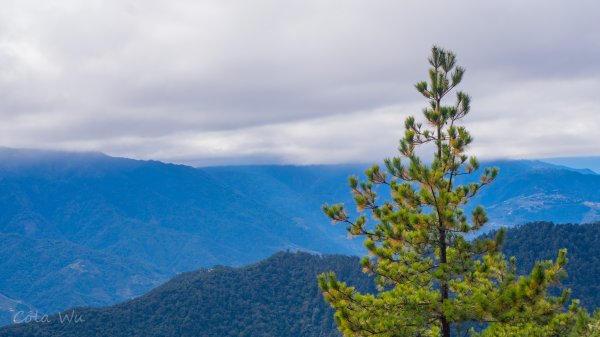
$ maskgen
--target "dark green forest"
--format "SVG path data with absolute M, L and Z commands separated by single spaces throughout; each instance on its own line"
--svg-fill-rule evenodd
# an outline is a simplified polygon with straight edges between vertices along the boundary
M 562 282 L 562 286 L 573 289 L 572 297 L 580 299 L 582 304 L 591 312 L 600 306 L 600 223 L 582 225 L 570 224 L 557 225 L 547 222 L 537 222 L 508 230 L 503 252 L 508 256 L 515 256 L 517 260 L 517 271 L 522 274 L 530 271 L 536 260 L 556 259 L 558 250 L 562 248 L 568 248 L 566 270 L 568 275 Z
M 181 336 L 314 337 L 340 336 L 332 319 L 333 312 L 323 300 L 317 288 L 316 276 L 323 271 L 335 271 L 339 278 L 357 286 L 362 291 L 373 291 L 373 283 L 360 269 L 357 258 L 337 255 L 323 256 L 304 253 L 281 252 L 257 264 L 241 268 L 219 267 L 181 274 L 170 281 L 141 297 L 115 306 L 99 309 L 75 309 L 76 313 L 86 321 L 78 323 L 61 323 L 58 316 L 49 317 L 50 323 L 19 324 L 0 329 L 0 336 L 12 337 L 55 336 L 70 337 Z M 573 297 L 581 299 L 583 304 L 593 309 L 600 301 L 600 224 L 574 225 L 556 225 L 544 222 L 535 222 L 508 231 L 504 250 L 508 256 L 516 256 L 519 270 L 524 273 L 531 268 L 535 259 L 554 259 L 559 248 L 567 247 L 568 251 L 567 278 L 563 285 L 573 288 Z
M 339 275 L 356 283 L 367 291 L 373 282 L 360 271 L 357 258 L 344 256 L 321 256 L 304 253 L 281 252 L 257 264 L 241 268 L 219 267 L 181 274 L 166 284 L 137 299 L 104 309 L 77 309 L 76 313 L 86 321 L 75 324 L 60 324 L 60 317 L 50 317 L 51 323 L 19 325 L 0 330 L 0 336 L 143 336 L 148 337 L 157 336 L 295 336 L 338 336 L 329 307 L 325 305 L 317 288 L 316 277 L 321 272 L 335 270 Z

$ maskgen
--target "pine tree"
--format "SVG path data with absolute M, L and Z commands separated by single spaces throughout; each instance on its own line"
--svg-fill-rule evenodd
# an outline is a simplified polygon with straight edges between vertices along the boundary
M 349 184 L 360 215 L 352 220 L 342 204 L 324 205 L 323 210 L 333 222 L 346 223 L 349 234 L 362 237 L 369 254 L 360 261 L 364 271 L 375 275 L 379 291 L 375 294 L 362 294 L 337 279 L 333 273 L 319 275 L 319 285 L 327 302 L 335 309 L 335 318 L 341 332 L 347 336 L 439 336 L 444 337 L 479 330 L 482 336 L 522 336 L 525 331 L 571 332 L 591 319 L 575 302 L 565 309 L 569 294 L 568 290 L 556 298 L 547 294 L 548 287 L 557 285 L 565 273 L 566 251 L 561 249 L 555 262 L 543 261 L 536 264 L 530 275 L 516 276 L 514 259 L 506 260 L 500 249 L 506 232 L 502 229 L 492 238 L 469 241 L 464 236 L 480 229 L 488 220 L 483 207 L 476 207 L 468 217 L 463 208 L 484 186 L 493 182 L 499 171 L 495 168 L 486 168 L 480 171 L 477 159 L 465 153 L 473 138 L 460 122 L 470 112 L 470 95 L 457 90 L 454 103 L 445 104 L 447 97 L 462 80 L 465 69 L 456 65 L 456 54 L 434 46 L 429 61 L 429 82 L 420 82 L 415 85 L 418 92 L 430 101 L 423 111 L 426 123 L 417 123 L 413 116 L 405 119 L 405 135 L 400 141 L 399 156 L 385 160 L 386 173 L 376 164 L 366 171 L 366 181 L 359 182 L 358 177 L 350 177 Z M 427 164 L 415 152 L 420 148 L 434 148 L 433 159 Z M 476 182 L 460 184 L 456 180 L 469 181 L 464 177 L 477 172 L 483 172 Z M 389 190 L 390 197 L 378 198 L 377 189 Z

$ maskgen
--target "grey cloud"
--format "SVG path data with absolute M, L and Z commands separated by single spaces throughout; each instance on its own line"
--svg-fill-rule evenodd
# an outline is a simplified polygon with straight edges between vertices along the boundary
M 377 160 L 395 150 L 404 115 L 418 114 L 424 103 L 411 86 L 426 77 L 426 57 L 433 42 L 456 51 L 461 65 L 468 67 L 463 89 L 473 95 L 473 115 L 468 118 L 477 142 L 473 150 L 505 156 L 539 156 L 600 153 L 591 122 L 580 130 L 575 127 L 577 120 L 594 119 L 600 71 L 600 29 L 594 25 L 600 6 L 592 1 L 502 1 L 319 1 L 315 0 L 281 1 L 129 1 L 84 2 L 71 0 L 47 2 L 0 0 L 3 10 L 0 19 L 0 145 L 95 150 L 111 154 L 194 163 L 251 162 L 306 163 Z M 545 119 L 551 121 L 535 135 L 528 132 Z M 504 141 L 512 145 L 498 149 L 493 146 Z M 557 134 L 562 135 L 560 145 L 552 141 Z

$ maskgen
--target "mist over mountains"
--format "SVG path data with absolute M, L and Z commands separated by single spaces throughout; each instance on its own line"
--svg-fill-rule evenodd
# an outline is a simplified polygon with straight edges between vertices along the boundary
M 111 157 L 98 153 L 72 153 L 9 149 L 3 148 L 0 152 L 0 237 L 3 244 L 0 248 L 0 293 L 5 320 L 18 305 L 50 313 L 76 306 L 100 306 L 115 303 L 141 295 L 178 273 L 219 265 L 238 266 L 258 261 L 278 251 L 289 249 L 325 253 L 362 255 L 360 240 L 348 240 L 343 226 L 330 224 L 319 208 L 325 203 L 353 203 L 346 181 L 351 174 L 361 176 L 368 164 L 297 166 L 235 166 L 203 168 Z M 500 167 L 498 182 L 485 188 L 473 203 L 486 206 L 493 228 L 540 220 L 567 223 L 593 222 L 600 219 L 600 176 L 589 170 L 569 168 L 537 161 L 497 161 L 483 164 Z

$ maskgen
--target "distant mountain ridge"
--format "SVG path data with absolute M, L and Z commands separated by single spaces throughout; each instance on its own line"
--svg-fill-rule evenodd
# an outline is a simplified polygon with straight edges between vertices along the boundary
M 111 304 L 138 296 L 177 273 L 215 265 L 237 266 L 258 261 L 277 251 L 291 249 L 325 253 L 362 254 L 361 241 L 348 239 L 343 225 L 332 226 L 320 210 L 322 203 L 346 202 L 351 213 L 354 209 L 347 185 L 348 175 L 362 175 L 368 164 L 296 166 L 241 166 L 194 168 L 188 166 L 110 157 L 99 153 L 71 153 L 0 148 L 0 236 L 5 244 L 0 247 L 0 294 L 47 312 L 54 312 L 68 307 Z M 483 190 L 474 203 L 486 206 L 492 223 L 491 228 L 540 220 L 575 223 L 600 221 L 600 176 L 589 171 L 567 168 L 537 161 L 495 161 L 487 164 L 501 167 L 498 181 Z
M 5 235 L 0 252 L 0 268 L 3 274 L 0 283 L 0 293 L 12 298 L 25 301 L 45 312 L 54 312 L 69 306 L 84 305 L 105 305 L 139 295 L 176 273 L 219 264 L 240 265 L 254 262 L 282 249 L 301 249 L 309 251 L 353 253 L 354 249 L 341 229 L 331 226 L 327 222 L 309 223 L 294 222 L 289 215 L 267 207 L 251 195 L 233 190 L 201 169 L 152 161 L 141 161 L 110 157 L 95 153 L 68 153 L 3 149 L 0 153 L 0 234 Z M 77 272 L 73 267 L 81 261 L 87 261 L 77 277 L 71 281 L 59 282 L 66 271 Z M 38 258 L 49 262 L 44 264 L 35 264 Z
M 500 173 L 496 181 L 491 185 L 485 187 L 477 197 L 472 200 L 471 206 L 480 204 L 485 206 L 491 223 L 490 227 L 511 226 L 536 221 L 551 221 L 557 223 L 590 223 L 600 220 L 600 193 L 600 176 L 588 170 L 566 168 L 538 161 L 496 161 L 487 164 L 491 164 L 500 168 Z
M 358 257 L 312 255 L 305 253 L 278 253 L 259 263 L 240 268 L 219 267 L 184 273 L 139 298 L 107 308 L 82 308 L 74 311 L 86 321 L 75 324 L 61 324 L 58 317 L 49 317 L 50 323 L 38 323 L 14 325 L 0 330 L 0 337 L 44 337 L 48 336 L 77 337 L 132 337 L 136 336 L 155 337 L 178 336 L 235 337 L 336 337 L 340 336 L 332 319 L 333 312 L 326 304 L 317 288 L 317 274 L 326 271 L 335 271 L 339 279 L 357 287 L 360 291 L 374 292 L 374 281 L 360 270 Z M 504 251 L 509 256 L 516 256 L 519 274 L 530 271 L 536 260 L 555 259 L 559 248 L 567 248 L 569 261 L 566 267 L 568 275 L 564 285 L 573 289 L 573 297 L 581 299 L 583 305 L 593 309 L 600 300 L 600 223 L 581 225 L 556 225 L 545 222 L 525 225 L 508 231 Z
M 585 156 L 581 157 L 563 157 L 543 158 L 539 160 L 553 164 L 562 165 L 574 168 L 587 169 L 592 171 L 596 173 L 600 173 L 600 156 Z
M 495 182 L 483 188 L 467 207 L 472 208 L 480 204 L 486 207 L 490 220 L 490 229 L 506 226 L 512 226 L 534 221 L 552 221 L 558 223 L 586 223 L 600 220 L 600 193 L 600 176 L 589 169 L 576 169 L 535 160 L 497 160 L 489 162 L 482 162 L 480 171 L 457 181 L 463 184 L 478 178 L 483 167 L 499 167 L 500 173 Z M 321 222 L 323 218 L 319 210 L 322 204 L 344 202 L 350 212 L 354 211 L 352 197 L 347 186 L 347 178 L 351 175 L 355 175 L 364 180 L 363 172 L 371 165 L 365 164 L 340 165 L 282 166 L 236 166 L 203 168 L 207 173 L 240 191 L 249 191 L 264 195 L 264 199 L 274 207 L 294 207 L 294 202 L 286 203 L 287 200 L 302 199 L 308 207 L 303 209 L 296 207 L 292 211 Z M 257 192 L 255 186 L 272 186 Z M 274 190 L 278 193 L 269 193 Z

